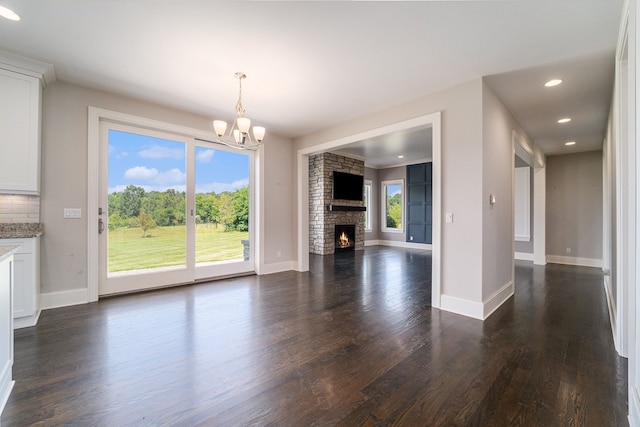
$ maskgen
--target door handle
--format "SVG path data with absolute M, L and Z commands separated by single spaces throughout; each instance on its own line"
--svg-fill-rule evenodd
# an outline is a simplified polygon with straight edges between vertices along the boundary
M 104 221 L 100 218 L 99 217 L 98 224 L 98 233 L 101 234 L 102 234 L 105 228 Z

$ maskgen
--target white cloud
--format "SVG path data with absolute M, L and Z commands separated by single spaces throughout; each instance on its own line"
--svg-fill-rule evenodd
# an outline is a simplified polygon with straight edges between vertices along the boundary
M 184 149 L 174 149 L 157 145 L 152 145 L 145 149 L 138 152 L 139 156 L 144 158 L 159 159 L 169 158 L 178 159 L 182 159 L 184 156 Z
M 200 163 L 210 163 L 213 158 L 215 151 L 216 150 L 208 149 L 207 150 L 203 150 L 198 152 L 196 156 L 196 161 Z
M 186 173 L 183 172 L 176 168 L 177 169 L 172 169 L 168 171 L 158 174 L 153 181 L 155 184 L 162 185 L 181 184 L 185 182 L 186 178 Z
M 233 192 L 239 189 L 247 187 L 249 183 L 247 178 L 230 183 L 222 183 L 218 182 L 202 184 L 196 186 L 196 193 L 208 193 L 213 192 L 219 194 L 226 191 Z
M 149 169 L 149 168 L 142 166 L 136 166 L 125 171 L 124 177 L 128 179 L 148 181 L 158 176 L 158 170 L 154 168 Z

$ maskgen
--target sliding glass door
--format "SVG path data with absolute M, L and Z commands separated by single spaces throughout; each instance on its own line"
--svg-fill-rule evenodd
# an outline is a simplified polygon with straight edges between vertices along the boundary
M 100 273 L 99 294 L 104 295 L 174 285 L 214 276 L 252 271 L 250 237 L 250 176 L 251 154 L 225 151 L 212 144 L 198 143 L 191 137 L 107 122 L 101 122 L 100 216 Z

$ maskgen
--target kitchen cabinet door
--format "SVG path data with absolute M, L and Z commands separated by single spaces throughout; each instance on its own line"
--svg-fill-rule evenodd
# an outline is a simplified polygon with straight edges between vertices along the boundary
M 0 121 L 0 193 L 39 194 L 40 173 L 41 92 L 41 84 L 38 78 L 3 69 L 0 69 Z

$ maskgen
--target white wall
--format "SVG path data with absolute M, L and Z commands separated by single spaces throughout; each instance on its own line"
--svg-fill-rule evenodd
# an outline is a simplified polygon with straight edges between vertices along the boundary
M 603 204 L 602 151 L 587 152 L 552 156 L 548 156 L 546 165 L 547 203 L 546 233 L 547 255 L 551 262 L 558 262 L 555 257 L 568 258 L 565 263 L 602 267 L 602 208 Z
M 97 173 L 87 169 L 87 113 L 88 105 L 198 129 L 210 130 L 211 118 L 170 109 L 118 95 L 85 88 L 61 82 L 55 82 L 45 89 L 43 98 L 41 220 L 46 228 L 41 245 L 41 291 L 47 293 L 87 288 L 87 225 L 86 220 L 87 198 L 87 178 L 89 173 Z M 271 134 L 265 142 L 265 156 L 266 160 L 264 190 L 267 200 L 265 204 L 265 216 L 269 223 L 264 235 L 265 263 L 292 262 L 294 248 L 291 234 L 293 213 L 291 180 L 292 174 L 291 141 Z M 62 215 L 64 207 L 83 208 L 83 218 L 79 220 L 65 220 Z M 281 250 L 282 257 L 275 258 L 276 250 Z
M 482 111 L 483 115 L 482 198 L 483 220 L 482 224 L 483 294 L 483 301 L 492 308 L 501 303 L 513 290 L 513 249 L 514 245 L 513 222 L 513 211 L 514 207 L 513 192 L 514 157 L 513 130 L 529 145 L 534 146 L 518 122 L 487 85 L 483 83 Z M 496 196 L 496 202 L 493 206 L 489 202 L 491 193 Z

